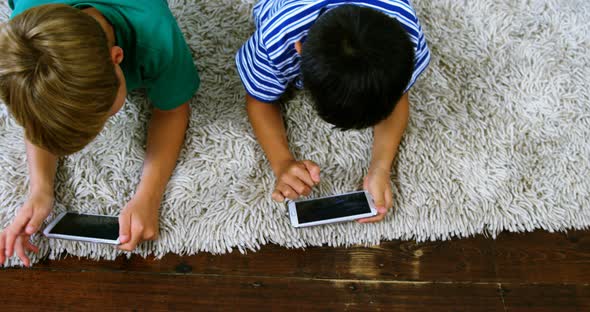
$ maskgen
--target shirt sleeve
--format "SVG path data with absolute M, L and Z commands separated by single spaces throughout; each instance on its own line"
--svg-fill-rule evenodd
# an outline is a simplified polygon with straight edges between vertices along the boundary
M 419 35 L 417 41 L 413 44 L 415 44 L 415 51 L 414 70 L 410 81 L 404 92 L 404 93 L 408 92 L 415 83 L 420 75 L 423 73 L 428 66 L 430 61 L 430 52 L 426 40 L 425 36 L 419 23 L 417 23 L 418 33 Z
M 171 110 L 183 104 L 191 99 L 200 86 L 200 78 L 197 70 L 194 64 L 191 52 L 184 38 L 182 33 L 175 22 L 171 22 L 172 32 L 168 40 L 163 46 L 163 50 L 158 53 L 153 53 L 154 57 L 146 66 L 150 67 L 147 71 L 150 77 L 145 83 L 146 92 L 154 107 L 163 110 Z
M 262 41 L 260 32 L 258 29 L 238 51 L 235 59 L 238 72 L 243 85 L 247 93 L 254 98 L 262 102 L 270 103 L 278 100 L 285 91 L 288 84 L 287 80 L 280 77 L 282 76 L 273 64 L 268 55 L 268 53 Z

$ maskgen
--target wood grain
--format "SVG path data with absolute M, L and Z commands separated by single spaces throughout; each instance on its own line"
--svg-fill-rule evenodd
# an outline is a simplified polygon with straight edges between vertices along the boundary
M 27 270 L 7 270 L 2 273 L 2 281 L 13 286 L 3 289 L 2 302 L 3 311 L 25 311 L 43 307 L 47 310 L 90 311 L 128 310 L 141 311 L 215 310 L 232 311 L 372 311 L 420 311 L 426 308 L 430 311 L 499 311 L 503 309 L 499 289 L 496 285 L 481 284 L 431 283 L 393 283 L 352 280 L 334 280 L 291 278 L 204 276 L 163 274 L 157 275 L 120 272 L 82 272 L 76 273 Z
M 495 240 L 479 236 L 472 238 L 440 242 L 422 243 L 395 241 L 372 247 L 335 248 L 323 247 L 289 250 L 276 246 L 265 246 L 258 252 L 213 255 L 206 253 L 190 256 L 167 255 L 161 260 L 134 256 L 129 259 L 120 257 L 114 261 L 95 261 L 70 257 L 56 261 L 45 260 L 30 269 L 4 269 L 0 271 L 0 306 L 2 311 L 57 310 L 130 310 L 222 310 L 367 311 L 590 311 L 590 231 L 572 231 L 566 234 L 537 231 L 524 234 L 503 233 Z
M 260 251 L 241 254 L 236 251 L 230 254 L 216 255 L 205 253 L 189 256 L 168 255 L 158 261 L 151 257 L 145 259 L 135 256 L 130 259 L 121 256 L 115 261 L 95 261 L 73 257 L 67 257 L 58 261 L 43 261 L 35 265 L 34 269 L 68 270 L 75 269 L 80 271 L 97 270 L 139 272 L 238 275 L 251 275 L 272 277 L 289 276 L 309 278 L 386 280 L 415 281 L 474 281 L 473 277 L 477 276 L 477 281 L 493 280 L 495 275 L 492 251 L 492 241 L 480 238 L 443 242 L 417 244 L 413 242 L 384 242 L 379 247 L 327 248 L 317 247 L 289 250 L 273 245 L 263 247 Z
M 497 281 L 506 282 L 557 283 L 590 283 L 590 232 L 584 231 L 572 231 L 568 233 L 550 233 L 542 231 L 532 233 L 526 234 L 504 233 L 494 243 L 494 256 L 496 265 Z
M 550 311 L 568 312 L 569 311 L 590 311 L 590 285 L 575 285 L 571 284 L 553 285 L 529 284 L 501 284 L 503 300 L 505 305 L 506 311 L 533 311 L 537 312 Z
M 385 280 L 447 282 L 495 282 L 499 283 L 528 281 L 538 283 L 585 283 L 590 281 L 590 232 L 574 231 L 567 234 L 538 231 L 531 233 L 521 234 L 503 233 L 495 240 L 479 236 L 472 238 L 441 242 L 419 243 L 403 241 L 383 242 L 379 247 L 327 248 L 317 247 L 289 250 L 274 245 L 264 246 L 260 251 L 243 254 L 236 251 L 230 254 L 216 255 L 205 253 L 189 256 L 168 255 L 159 260 L 134 256 L 130 259 L 121 256 L 115 261 L 95 261 L 70 257 L 57 261 L 44 261 L 35 265 L 35 269 L 94 271 L 114 271 L 164 273 L 235 275 L 249 275 L 273 277 L 288 276 L 307 278 Z

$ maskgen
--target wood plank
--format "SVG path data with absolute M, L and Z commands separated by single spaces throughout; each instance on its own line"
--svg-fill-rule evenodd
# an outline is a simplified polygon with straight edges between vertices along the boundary
M 441 242 L 422 243 L 394 241 L 368 248 L 360 247 L 348 248 L 314 248 L 289 250 L 273 245 L 265 246 L 259 251 L 243 255 L 236 251 L 230 254 L 216 255 L 205 253 L 189 256 L 168 255 L 159 260 L 134 256 L 130 259 L 121 256 L 115 261 L 95 261 L 70 257 L 57 261 L 45 261 L 35 265 L 34 269 L 51 270 L 106 271 L 200 274 L 279 277 L 286 276 L 309 278 L 383 280 L 409 281 L 464 282 L 486 282 L 587 283 L 590 279 L 590 231 L 573 231 L 566 234 L 537 231 L 525 234 L 503 233 L 496 241 L 480 236 L 473 238 Z
M 0 283 L 11 286 L 3 288 L 0 300 L 3 311 L 38 310 L 41 306 L 45 310 L 95 310 L 134 310 L 139 311 L 194 310 L 255 311 L 265 310 L 278 311 L 398 311 L 402 310 L 457 311 L 501 311 L 503 307 L 498 286 L 494 284 L 452 283 L 391 283 L 363 281 L 292 278 L 207 276 L 176 274 L 148 274 L 121 272 L 58 272 L 31 270 L 7 269 L 0 276 Z
M 555 283 L 580 283 L 584 284 L 590 282 L 590 231 L 571 231 L 567 233 L 550 233 L 543 231 L 539 231 L 532 233 L 525 234 L 513 233 L 502 233 L 494 245 L 494 253 L 497 275 L 497 281 L 504 282 Z
M 45 261 L 35 265 L 36 269 L 95 271 L 117 271 L 167 273 L 280 276 L 291 276 L 311 278 L 329 278 L 412 281 L 508 282 L 565 283 L 584 283 L 590 280 L 590 231 L 573 231 L 566 234 L 537 231 L 525 234 L 503 233 L 496 241 L 480 236 L 473 238 L 441 242 L 420 243 L 395 241 L 385 242 L 376 247 L 332 248 L 313 247 L 305 250 L 299 249 L 289 250 L 273 245 L 265 246 L 259 251 L 243 255 L 236 251 L 230 254 L 214 255 L 203 253 L 192 256 L 167 255 L 160 260 L 135 256 L 130 259 L 122 256 L 115 261 L 95 261 L 70 257 L 57 261 Z
M 415 242 L 385 242 L 375 247 L 333 248 L 314 247 L 306 249 L 287 249 L 272 245 L 264 246 L 259 252 L 250 252 L 244 255 L 236 251 L 230 254 L 214 255 L 203 253 L 191 256 L 181 256 L 169 254 L 159 261 L 152 257 L 145 259 L 134 255 L 130 260 L 122 256 L 113 261 L 95 261 L 70 257 L 57 261 L 43 261 L 35 265 L 34 269 L 93 271 L 117 271 L 167 273 L 240 275 L 273 276 L 289 276 L 309 278 L 385 280 L 424 281 L 480 281 L 493 280 L 495 275 L 492 251 L 492 241 L 481 237 L 453 241 L 416 244 Z
M 507 311 L 533 311 L 537 312 L 550 311 L 558 311 L 562 312 L 573 311 L 590 311 L 590 285 L 542 285 L 538 284 L 532 285 L 508 284 L 501 284 L 503 299 Z

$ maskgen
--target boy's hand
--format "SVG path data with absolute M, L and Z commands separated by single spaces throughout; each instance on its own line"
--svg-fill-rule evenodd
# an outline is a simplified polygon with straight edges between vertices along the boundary
M 277 178 L 275 189 L 272 194 L 273 201 L 282 202 L 286 199 L 294 200 L 301 196 L 306 196 L 310 194 L 312 188 L 320 182 L 320 167 L 314 162 L 307 160 L 302 161 L 290 160 L 283 163 L 274 171 Z
M 28 199 L 19 210 L 16 217 L 10 225 L 0 233 L 0 264 L 3 264 L 7 257 L 11 257 L 15 252 L 21 260 L 26 266 L 30 266 L 30 261 L 25 252 L 27 250 L 37 252 L 38 248 L 29 242 L 29 237 L 37 231 L 52 209 L 54 199 L 52 194 L 38 193 L 30 195 Z
M 30 235 L 22 234 L 17 236 L 14 243 L 13 248 L 14 246 L 14 251 L 18 257 L 19 257 L 26 267 L 30 267 L 30 260 L 25 252 L 28 251 L 38 253 L 39 250 L 37 246 L 31 244 L 30 239 Z M 0 265 L 2 265 L 7 258 L 13 255 L 6 254 L 6 259 L 5 257 L 4 251 L 2 251 L 2 255 L 0 255 Z M 0 238 L 4 241 L 4 237 Z
M 375 206 L 378 212 L 378 216 L 358 220 L 359 223 L 369 223 L 378 222 L 384 219 L 389 209 L 392 208 L 393 198 L 392 194 L 390 173 L 388 170 L 370 169 L 368 174 L 364 179 L 364 189 L 368 191 L 373 198 Z
M 136 194 L 132 200 L 126 205 L 119 217 L 119 224 L 120 232 L 119 237 L 121 244 L 118 249 L 127 251 L 131 251 L 135 249 L 137 245 L 146 240 L 156 240 L 159 230 L 159 212 L 160 200 L 151 200 Z

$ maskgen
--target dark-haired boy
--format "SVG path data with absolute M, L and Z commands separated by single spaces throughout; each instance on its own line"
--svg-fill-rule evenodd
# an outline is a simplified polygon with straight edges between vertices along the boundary
M 297 161 L 289 151 L 286 133 L 279 107 L 270 103 L 277 101 L 291 83 L 309 90 L 314 100 L 314 105 L 321 118 L 342 130 L 374 127 L 374 141 L 371 164 L 363 185 L 374 198 L 380 215 L 359 222 L 376 222 L 384 218 L 393 201 L 390 180 L 391 167 L 409 117 L 408 91 L 429 63 L 430 55 L 420 24 L 408 0 L 321 1 L 303 0 L 287 0 L 283 1 L 261 0 L 255 5 L 253 13 L 257 29 L 236 55 L 237 68 L 246 91 L 247 111 L 256 136 L 267 156 L 277 180 L 272 197 L 276 202 L 308 195 L 320 179 L 320 167 L 309 160 Z

